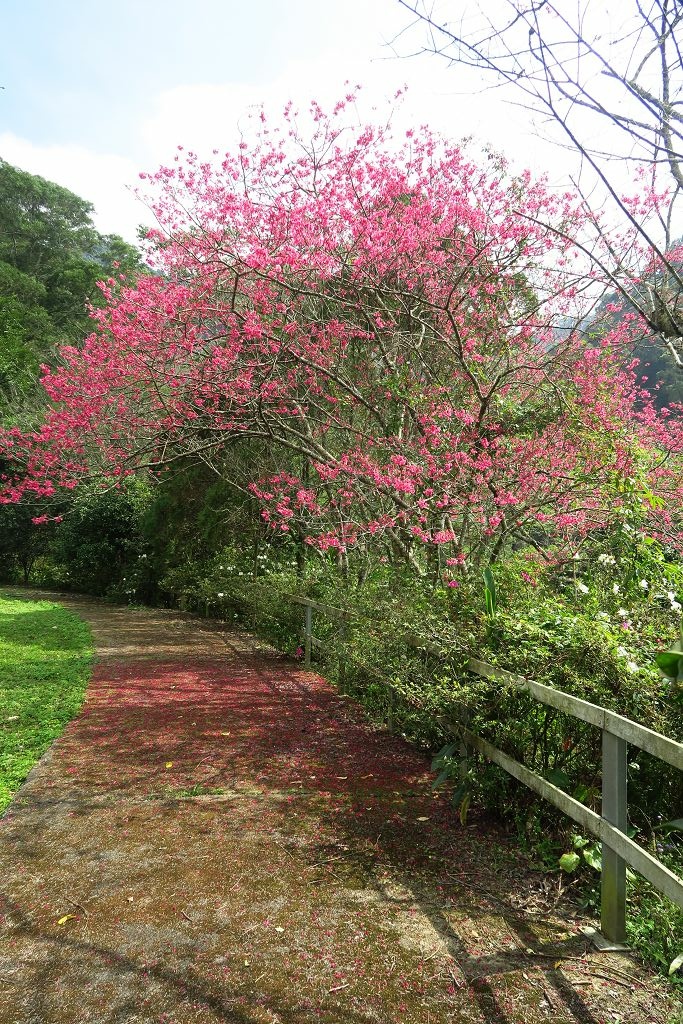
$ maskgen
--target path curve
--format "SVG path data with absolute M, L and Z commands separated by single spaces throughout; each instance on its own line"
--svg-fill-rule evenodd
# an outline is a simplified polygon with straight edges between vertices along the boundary
M 512 845 L 481 821 L 464 829 L 430 786 L 429 763 L 407 743 L 367 724 L 360 710 L 321 679 L 244 634 L 176 612 L 114 608 L 103 603 L 59 597 L 92 626 L 98 656 L 84 708 L 31 774 L 0 824 L 0 1024 L 313 1024 L 445 1024 L 449 1022 L 508 1024 L 608 1024 L 617 1010 L 622 1024 L 665 1024 L 675 1012 L 663 985 L 629 960 L 588 952 L 572 917 L 550 909 L 551 895 L 540 876 L 520 873 Z

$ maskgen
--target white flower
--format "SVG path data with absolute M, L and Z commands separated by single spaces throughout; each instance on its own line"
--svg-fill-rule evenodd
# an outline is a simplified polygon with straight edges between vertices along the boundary
M 667 597 L 670 602 L 674 602 L 676 599 L 676 594 L 672 591 L 668 591 L 667 593 Z
M 627 618 L 629 614 L 628 610 L 627 610 L 623 608 L 619 608 L 617 613 L 620 617 L 625 618 Z
M 612 565 L 616 564 L 616 559 L 612 556 L 608 554 L 604 553 L 599 555 L 597 559 L 598 562 L 605 565 Z
M 644 579 L 639 581 L 639 585 L 641 589 L 646 590 L 650 589 L 649 588 L 649 584 L 647 580 Z
M 222 598 L 225 596 L 223 592 L 218 592 L 217 595 L 218 598 Z
M 618 646 L 616 652 L 619 657 L 625 657 L 629 654 L 628 653 L 627 649 L 622 646 Z
M 630 673 L 634 673 L 639 671 L 639 667 L 636 662 L 631 661 L 626 662 L 626 668 Z
M 609 614 L 603 611 L 598 611 L 596 617 L 601 620 L 606 620 L 608 621 L 610 617 Z
M 681 614 L 682 610 L 682 604 L 677 601 L 671 601 L 671 610 L 677 614 Z
M 588 594 L 589 592 L 589 588 L 585 584 L 581 582 L 577 582 L 576 586 L 579 591 L 583 594 Z
M 614 583 L 612 589 L 612 590 L 615 595 L 620 593 L 620 588 L 618 584 Z

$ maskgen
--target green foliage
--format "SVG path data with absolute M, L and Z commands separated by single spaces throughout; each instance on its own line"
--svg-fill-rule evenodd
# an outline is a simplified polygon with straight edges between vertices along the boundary
M 51 570 L 54 582 L 85 593 L 107 596 L 115 600 L 142 601 L 153 599 L 155 592 L 152 575 L 146 564 L 148 560 L 143 532 L 143 519 L 151 501 L 151 493 L 144 481 L 132 477 L 117 488 L 106 490 L 94 487 L 83 488 L 75 497 L 58 528 L 51 549 Z
M 683 647 L 678 640 L 677 646 L 669 650 L 662 652 L 656 656 L 656 663 L 664 676 L 674 682 L 683 684 Z
M 572 851 L 564 854 L 559 858 L 559 864 L 562 870 L 569 873 L 573 872 L 577 868 L 580 863 L 580 858 L 578 854 Z
M 7 420 L 14 417 L 17 405 L 33 393 L 40 363 L 53 361 L 57 344 L 80 341 L 88 331 L 87 304 L 99 304 L 101 296 L 95 282 L 114 273 L 138 274 L 144 270 L 138 251 L 117 236 L 103 236 L 96 231 L 91 220 L 92 205 L 69 191 L 38 176 L 32 175 L 0 160 L 0 412 Z
M 595 840 L 578 835 L 571 835 L 573 850 L 562 855 L 559 859 L 559 865 L 563 871 L 570 873 L 576 870 L 583 861 L 595 871 L 601 872 L 602 868 L 600 843 Z
M 665 974 L 669 973 L 672 964 L 683 949 L 683 909 L 677 907 L 641 877 L 628 872 L 628 890 L 627 941 L 636 951 L 655 964 Z M 683 837 L 676 832 L 667 832 L 656 829 L 648 844 L 651 853 L 678 875 L 683 874 Z M 677 974 L 674 980 L 683 994 L 683 977 Z
M 459 742 L 452 742 L 445 745 L 435 756 L 432 761 L 432 771 L 437 775 L 432 787 L 436 789 L 457 779 L 458 784 L 451 796 L 453 805 L 457 808 L 461 823 L 465 825 L 473 790 L 473 775 L 471 767 L 463 757 L 463 751 Z
M 92 649 L 89 629 L 81 620 L 63 608 L 47 602 L 29 602 L 0 598 L 0 751 L 0 811 L 4 808 L 31 768 L 72 717 L 79 711 L 90 672 Z
M 11 582 L 20 581 L 28 584 L 34 565 L 41 557 L 47 554 L 54 539 L 55 531 L 54 524 L 34 524 L 32 520 L 37 514 L 37 509 L 21 505 L 0 505 L 0 580 Z
M 659 968 L 663 974 L 673 974 L 671 967 L 683 947 L 683 912 L 664 897 L 643 879 L 634 878 L 628 889 L 627 942 L 633 949 Z M 683 851 L 673 858 L 662 857 L 671 869 L 680 874 L 683 861 Z M 683 979 L 677 975 L 673 979 L 683 994 Z
M 486 568 L 483 574 L 485 586 L 485 599 L 486 613 L 490 619 L 494 619 L 497 611 L 497 594 L 495 580 L 494 576 L 490 568 Z

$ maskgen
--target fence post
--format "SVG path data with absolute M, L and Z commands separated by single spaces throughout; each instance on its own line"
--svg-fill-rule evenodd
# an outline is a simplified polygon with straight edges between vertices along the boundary
M 306 668 L 310 668 L 311 664 L 312 632 L 312 607 L 309 605 L 305 605 L 305 636 L 304 663 Z
M 627 834 L 627 741 L 603 729 L 602 734 L 602 817 L 621 831 Z M 601 932 L 610 943 L 623 944 L 626 938 L 626 862 L 603 842 L 602 847 L 601 908 Z

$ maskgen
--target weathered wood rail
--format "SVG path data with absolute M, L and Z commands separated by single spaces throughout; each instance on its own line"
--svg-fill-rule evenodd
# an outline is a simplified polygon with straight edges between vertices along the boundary
M 601 930 L 603 938 L 613 945 L 623 944 L 626 937 L 626 865 L 630 866 L 679 907 L 683 908 L 683 881 L 660 861 L 628 836 L 627 777 L 627 747 L 632 744 L 678 769 L 683 769 L 683 744 L 656 732 L 612 711 L 567 693 L 511 673 L 476 659 L 470 659 L 465 667 L 470 673 L 527 693 L 535 700 L 600 729 L 602 733 L 602 814 L 597 813 L 467 728 L 461 721 L 449 720 L 448 726 L 453 737 L 461 740 L 468 748 L 476 750 L 556 807 L 602 843 L 601 900 Z M 304 662 L 307 667 L 311 666 L 312 648 L 325 645 L 313 633 L 313 612 L 319 613 L 343 623 L 356 618 L 350 612 L 296 595 L 282 595 L 303 610 Z M 390 696 L 390 718 L 396 687 L 378 671 L 373 669 L 372 675 L 385 685 Z M 406 645 L 437 655 L 441 653 L 436 647 L 407 637 Z M 343 676 L 343 662 L 340 658 L 340 669 Z

